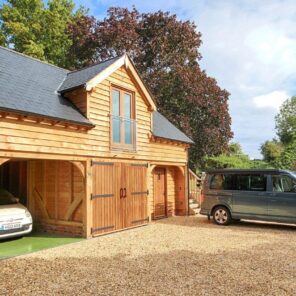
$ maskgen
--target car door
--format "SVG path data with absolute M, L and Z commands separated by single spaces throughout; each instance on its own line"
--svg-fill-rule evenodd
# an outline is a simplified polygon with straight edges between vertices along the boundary
M 264 174 L 257 173 L 259 174 L 238 174 L 236 178 L 236 191 L 233 192 L 233 215 L 244 218 L 263 218 L 267 216 L 268 212 L 267 210 L 268 198 L 266 190 L 267 186 L 267 176 Z
M 270 176 L 270 182 L 271 188 L 268 201 L 268 214 L 270 218 L 274 220 L 289 221 L 293 222 L 296 221 L 296 194 L 295 189 L 296 183 L 296 179 L 291 176 L 287 174 L 275 174 Z

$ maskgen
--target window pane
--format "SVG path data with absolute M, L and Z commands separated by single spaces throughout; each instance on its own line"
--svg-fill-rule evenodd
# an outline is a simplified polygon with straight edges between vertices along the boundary
M 224 175 L 224 179 L 223 186 L 224 190 L 235 190 L 235 176 L 230 174 L 226 174 Z
M 130 120 L 126 120 L 125 123 L 125 130 L 124 128 L 125 134 L 125 144 L 132 144 L 132 122 Z
M 126 93 L 124 95 L 124 106 L 125 118 L 131 118 L 131 95 Z
M 210 189 L 221 190 L 223 189 L 223 175 L 221 174 L 217 174 L 219 175 L 214 175 L 211 180 L 210 187 Z
M 273 191 L 278 192 L 295 192 L 294 189 L 294 188 L 296 185 L 296 181 L 288 176 L 273 175 L 272 177 Z
M 238 190 L 251 191 L 265 191 L 266 189 L 266 177 L 263 175 L 238 175 L 237 178 L 237 188 Z
M 213 176 L 211 181 L 210 188 L 210 189 L 221 190 L 234 190 L 235 188 L 235 176 L 230 174 L 218 174 Z
M 120 116 L 120 92 L 116 90 L 112 90 L 112 115 L 115 116 Z
M 120 118 L 118 117 L 113 117 L 112 122 L 112 128 L 113 142 L 116 143 L 120 143 Z
M 246 175 L 238 175 L 237 178 L 237 189 L 240 190 L 250 190 L 250 176 Z
M 255 191 L 265 191 L 266 189 L 266 177 L 263 175 L 252 175 L 251 178 L 250 190 Z

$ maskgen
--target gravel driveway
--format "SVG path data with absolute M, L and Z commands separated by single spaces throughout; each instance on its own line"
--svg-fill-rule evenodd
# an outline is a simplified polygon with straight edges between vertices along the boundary
M 241 222 L 227 227 L 216 226 L 203 217 L 174 217 L 151 224 L 147 226 L 47 250 L 16 258 L 0 261 L 0 295 L 278 295 L 296 295 L 296 227 Z

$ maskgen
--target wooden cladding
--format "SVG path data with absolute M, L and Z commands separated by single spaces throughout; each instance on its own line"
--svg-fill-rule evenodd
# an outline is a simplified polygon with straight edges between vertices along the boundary
M 28 206 L 33 215 L 34 219 L 37 223 L 46 220 L 56 221 L 54 223 L 65 222 L 69 224 L 72 222 L 82 223 L 82 205 L 85 192 L 85 188 L 84 179 L 79 169 L 70 162 L 66 161 L 33 160 L 35 161 L 29 161 L 29 201 Z
M 146 179 L 147 169 L 144 165 L 138 166 L 131 166 L 130 164 L 120 163 L 115 163 L 111 165 L 107 163 L 94 163 L 93 168 L 93 195 L 92 193 L 93 220 L 92 235 L 97 235 L 103 233 L 126 228 L 147 223 L 148 222 L 147 205 L 147 188 Z
M 112 159 L 116 153 L 118 159 L 126 159 L 138 161 L 165 162 L 169 162 L 173 165 L 185 165 L 187 158 L 187 151 L 185 144 L 178 146 L 171 143 L 155 142 L 150 142 L 149 133 L 151 134 L 152 125 L 151 112 L 147 110 L 147 105 L 141 93 L 134 83 L 125 68 L 120 68 L 90 91 L 86 93 L 82 93 L 78 91 L 71 93 L 71 101 L 76 104 L 83 114 L 87 113 L 87 118 L 96 126 L 88 130 L 80 129 L 76 126 L 68 125 L 68 128 L 62 128 L 61 123 L 57 124 L 43 120 L 38 123 L 35 119 L 29 120 L 18 120 L 18 117 L 13 119 L 8 116 L 0 118 L 1 124 L 0 143 L 2 151 L 2 156 L 6 158 L 8 151 L 11 156 L 14 153 L 31 153 L 31 159 L 33 154 L 40 155 L 50 154 L 50 158 L 62 159 L 71 156 L 77 158 L 99 158 Z M 129 90 L 133 93 L 135 105 L 136 129 L 136 152 L 111 149 L 110 140 L 111 135 L 110 116 L 112 112 L 110 102 L 112 85 L 116 85 Z M 87 101 L 87 108 L 83 103 Z
M 166 172 L 164 168 L 155 168 L 154 171 L 154 179 L 153 177 L 154 183 L 154 218 L 158 218 L 165 217 L 167 214 L 167 208 L 166 187 Z

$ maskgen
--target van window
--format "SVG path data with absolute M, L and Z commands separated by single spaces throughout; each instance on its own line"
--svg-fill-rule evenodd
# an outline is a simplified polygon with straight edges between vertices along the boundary
M 273 175 L 272 178 L 273 191 L 276 192 L 295 192 L 296 180 L 286 175 Z
M 210 184 L 210 189 L 221 190 L 234 190 L 235 188 L 235 180 L 234 175 L 230 174 L 217 174 L 212 176 Z
M 237 188 L 238 190 L 253 191 L 265 191 L 266 189 L 266 176 L 260 174 L 258 175 L 237 175 Z

